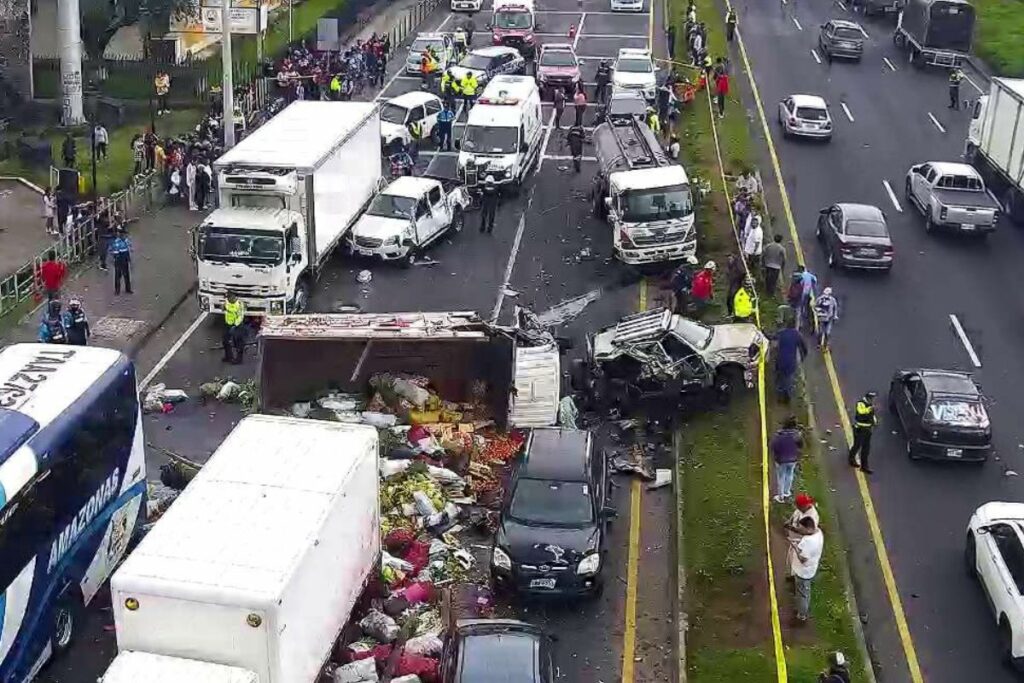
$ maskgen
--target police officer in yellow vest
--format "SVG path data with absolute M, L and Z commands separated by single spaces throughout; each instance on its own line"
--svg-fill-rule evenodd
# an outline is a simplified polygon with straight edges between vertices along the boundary
M 653 107 L 648 107 L 646 122 L 648 126 L 655 135 L 659 135 L 661 131 L 661 124 L 659 116 Z
M 243 358 L 245 343 L 245 330 L 244 326 L 245 312 L 245 304 L 238 300 L 235 292 L 228 292 L 224 306 L 224 318 L 225 328 L 222 339 L 222 346 L 224 354 L 223 361 L 234 364 L 240 364 Z
M 467 112 L 471 109 L 479 86 L 477 77 L 471 72 L 467 71 L 463 76 L 459 84 L 463 100 L 464 106 Z
M 749 322 L 754 313 L 752 297 L 747 289 L 747 285 L 744 285 L 739 288 L 734 296 L 733 303 L 733 309 L 734 321 L 738 323 L 745 322 Z
M 848 460 L 851 467 L 858 467 L 857 455 L 860 455 L 859 467 L 866 474 L 872 474 L 869 463 L 872 433 L 877 421 L 873 400 L 877 396 L 876 392 L 869 391 L 861 399 L 856 402 L 854 410 L 854 438 L 853 443 L 849 451 Z
M 332 78 L 329 84 L 330 99 L 336 101 L 341 99 L 341 95 L 342 85 L 340 76 L 336 73 Z
M 456 82 L 449 68 L 443 74 L 440 80 L 440 95 L 443 101 L 447 102 L 451 107 L 454 99 L 454 87 Z

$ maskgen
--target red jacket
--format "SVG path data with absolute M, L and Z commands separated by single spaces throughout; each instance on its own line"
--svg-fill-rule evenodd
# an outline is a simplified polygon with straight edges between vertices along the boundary
M 727 74 L 723 73 L 716 76 L 715 82 L 717 94 L 728 95 L 729 91 L 729 78 Z
M 63 262 L 57 261 L 45 261 L 40 268 L 40 277 L 45 290 L 55 290 L 59 289 L 66 274 L 66 266 Z
M 707 269 L 701 269 L 695 276 L 691 288 L 691 296 L 698 300 L 707 301 L 711 299 L 713 288 L 713 272 Z

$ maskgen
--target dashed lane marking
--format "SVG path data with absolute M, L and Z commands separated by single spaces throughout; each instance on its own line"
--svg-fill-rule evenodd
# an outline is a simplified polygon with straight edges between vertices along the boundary
M 822 62 L 820 57 L 815 49 L 811 49 L 810 52 L 816 63 L 821 64 Z
M 931 112 L 928 112 L 928 116 L 931 121 L 935 126 L 941 133 L 946 133 L 946 129 L 944 127 L 936 118 Z
M 855 120 L 848 106 L 845 102 L 841 102 L 841 107 L 849 121 L 854 122 Z
M 802 26 L 796 17 L 792 17 L 792 21 L 798 30 L 803 31 L 803 27 Z
M 951 323 L 961 342 L 965 348 L 972 363 L 976 368 L 980 368 L 982 364 L 960 321 L 954 313 L 949 315 Z
M 883 180 L 882 182 L 887 193 L 894 207 L 898 212 L 902 213 L 903 210 L 893 189 L 891 185 L 888 180 Z
M 887 57 L 883 57 L 884 62 L 891 71 L 895 72 L 897 69 L 893 64 Z

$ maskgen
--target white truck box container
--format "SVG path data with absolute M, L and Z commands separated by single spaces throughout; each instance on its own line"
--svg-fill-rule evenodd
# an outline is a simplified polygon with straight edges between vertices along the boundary
M 127 651 L 119 654 L 101 678 L 100 683 L 260 683 L 254 672 L 239 668 L 192 660 L 140 652 Z
M 198 475 L 112 578 L 111 591 L 119 651 L 145 652 L 243 668 L 255 672 L 260 683 L 310 683 L 316 679 L 369 575 L 379 566 L 380 546 L 377 433 L 373 427 L 259 415 L 245 418 L 227 438 Z
M 976 105 L 968 139 L 968 151 L 989 187 L 996 193 L 1005 212 L 1015 221 L 1024 223 L 1024 79 L 992 78 L 988 96 L 981 98 Z

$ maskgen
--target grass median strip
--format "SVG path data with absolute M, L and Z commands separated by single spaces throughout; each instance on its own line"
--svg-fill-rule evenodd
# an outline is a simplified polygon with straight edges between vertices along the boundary
M 680 457 L 683 497 L 681 524 L 685 540 L 690 623 L 687 645 L 690 680 L 698 683 L 740 680 L 773 680 L 777 677 L 773 651 L 762 510 L 762 444 L 755 396 L 734 403 L 727 411 L 698 417 L 684 428 Z M 809 447 L 793 490 L 808 491 L 819 501 L 827 545 L 814 586 L 811 624 L 791 629 L 792 587 L 784 580 L 786 548 L 781 526 L 791 507 L 774 504 L 770 513 L 772 554 L 789 679 L 795 681 L 815 680 L 829 652 L 840 649 L 851 661 L 855 680 L 864 680 L 866 662 L 860 656 L 846 587 L 843 548 L 820 463 L 818 437 L 808 433 Z M 713 119 L 705 91 L 682 113 L 677 127 L 688 172 L 708 182 L 712 190 L 701 204 L 699 221 L 701 258 L 715 259 L 721 268 L 727 255 L 737 249 L 711 128 L 716 124 L 724 174 L 731 179 L 752 169 L 754 154 L 747 113 L 743 104 L 744 76 L 734 58 L 725 118 Z M 698 19 L 706 23 L 712 58 L 725 54 L 724 10 L 715 0 L 696 0 Z M 789 406 L 777 405 L 770 390 L 766 408 L 768 432 L 775 430 L 789 413 L 806 422 L 807 408 L 800 398 Z M 676 58 L 685 54 L 684 4 L 678 1 L 670 8 L 677 35 Z M 777 300 L 761 295 L 761 315 L 767 332 L 775 324 Z M 720 303 L 726 287 L 723 271 L 716 295 Z M 687 78 L 698 79 L 694 71 L 685 70 Z M 766 244 L 774 232 L 766 229 Z M 711 314 L 720 317 L 723 306 Z
M 977 12 L 976 41 L 976 53 L 994 69 L 996 74 L 1011 77 L 1024 77 L 1024 7 L 1019 0 L 976 0 L 974 4 Z

